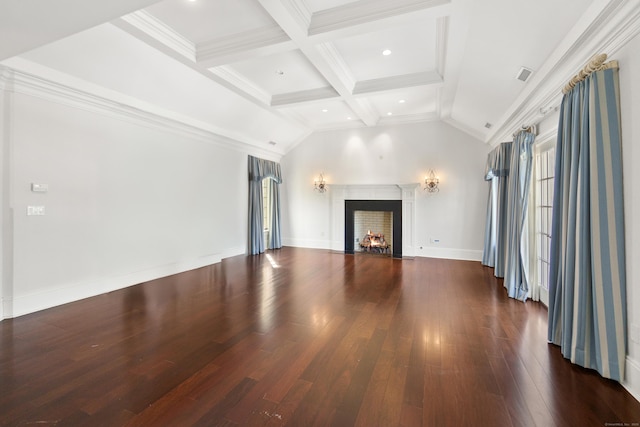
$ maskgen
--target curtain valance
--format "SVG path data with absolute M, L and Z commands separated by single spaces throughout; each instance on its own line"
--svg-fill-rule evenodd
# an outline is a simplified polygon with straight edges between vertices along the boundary
M 249 181 L 260 181 L 266 178 L 271 178 L 279 184 L 282 183 L 282 180 L 280 164 L 272 161 L 258 158 L 250 155 L 248 158 L 249 166 L 248 164 Z
M 494 177 L 507 176 L 509 175 L 509 170 L 512 142 L 506 142 L 497 147 L 488 154 L 487 162 L 485 172 L 485 181 L 491 181 Z

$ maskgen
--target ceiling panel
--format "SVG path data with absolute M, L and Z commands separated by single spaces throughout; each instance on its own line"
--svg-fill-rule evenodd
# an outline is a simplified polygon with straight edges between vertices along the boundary
M 415 115 L 419 114 L 432 113 L 437 110 L 438 88 L 423 86 L 392 91 L 369 96 L 367 97 L 367 101 L 373 106 L 381 117 L 388 116 L 390 112 L 393 117 L 407 115 Z
M 210 1 L 200 0 L 196 1 L 180 0 L 166 0 L 145 9 L 151 14 L 191 41 L 197 44 L 226 36 L 260 28 L 276 26 L 275 22 L 264 10 L 256 0 Z
M 248 60 L 232 64 L 231 68 L 271 95 L 294 92 L 325 87 L 329 85 L 325 79 L 299 50 L 294 50 Z
M 326 101 L 321 102 L 292 107 L 282 109 L 285 111 L 294 111 L 296 115 L 302 118 L 312 126 L 321 127 L 326 127 L 332 125 L 339 126 L 352 121 L 357 121 L 357 117 L 345 102 L 341 101 Z
M 356 80 L 367 80 L 431 70 L 436 68 L 436 29 L 435 20 L 427 22 L 415 23 L 411 25 L 396 26 L 376 32 L 359 35 L 335 41 L 334 44 Z M 383 55 L 383 51 L 387 49 L 392 53 L 387 56 Z

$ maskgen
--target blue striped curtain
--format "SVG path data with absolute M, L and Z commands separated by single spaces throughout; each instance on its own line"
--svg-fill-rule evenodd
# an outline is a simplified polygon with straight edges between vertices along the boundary
M 562 354 L 576 364 L 596 370 L 604 377 L 619 381 L 623 380 L 626 351 L 626 291 L 622 172 L 618 69 L 607 69 L 594 73 L 564 96 L 561 107 L 557 142 L 551 244 L 548 340 L 561 347 Z
M 280 164 L 275 162 L 249 156 L 248 161 L 249 191 L 249 253 L 253 255 L 265 252 L 263 213 L 263 203 L 262 180 L 266 178 L 270 178 L 271 202 L 270 211 L 271 225 L 271 235 L 269 244 L 269 248 L 274 249 L 281 248 L 280 221 L 280 207 L 279 184 L 282 183 Z
M 494 273 L 496 277 L 504 277 L 505 270 L 504 265 L 505 261 L 507 228 L 507 188 L 512 142 L 506 142 L 497 147 L 488 154 L 487 163 L 485 171 L 485 180 L 490 182 L 490 187 L 487 204 L 487 212 L 485 230 L 485 235 L 482 264 L 491 267 L 495 268 Z
M 524 301 L 529 297 L 529 246 L 527 221 L 529 192 L 532 173 L 532 160 L 533 154 L 532 147 L 535 137 L 534 133 L 522 131 L 514 139 L 511 150 L 510 172 L 508 178 L 507 201 L 507 239 L 504 285 L 507 290 L 509 297 Z

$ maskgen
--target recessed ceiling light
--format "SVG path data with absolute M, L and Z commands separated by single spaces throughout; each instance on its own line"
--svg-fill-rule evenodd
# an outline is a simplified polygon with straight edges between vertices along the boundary
M 328 109 L 322 109 L 323 114 L 324 113 L 328 112 Z
M 351 117 L 347 117 L 347 120 L 352 120 L 352 118 Z
M 382 54 L 385 56 L 387 56 L 391 54 L 392 53 L 391 50 L 387 49 L 386 49 L 384 50 L 383 50 Z
M 405 101 L 406 100 L 402 99 L 398 101 L 400 104 L 405 103 Z
M 392 112 L 388 112 L 387 115 L 390 116 L 392 115 Z

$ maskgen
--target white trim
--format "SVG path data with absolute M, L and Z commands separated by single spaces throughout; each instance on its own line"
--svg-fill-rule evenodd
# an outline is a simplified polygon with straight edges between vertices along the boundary
M 30 294 L 17 296 L 3 301 L 6 311 L 7 318 L 20 316 L 91 297 L 97 296 L 149 281 L 219 263 L 224 259 L 233 256 L 245 254 L 245 248 L 232 248 L 220 253 L 208 255 L 187 261 L 182 261 L 154 267 L 145 270 L 129 273 L 121 276 L 102 278 L 98 278 L 94 281 L 82 282 Z
M 174 30 L 163 22 L 144 10 L 140 10 L 123 16 L 120 19 L 131 25 L 164 45 L 170 49 L 178 53 L 193 62 L 195 62 L 196 56 L 196 47 L 191 41 Z
M 326 87 L 292 92 L 272 95 L 270 103 L 272 107 L 286 107 L 293 104 L 312 103 L 329 99 L 339 98 L 340 96 L 331 85 Z
M 280 157 L 285 153 L 281 148 L 268 149 L 267 142 L 251 140 L 239 135 L 145 102 L 54 71 L 19 58 L 6 61 L 11 68 L 0 65 L 0 73 L 4 73 L 7 69 L 11 71 L 6 91 L 42 98 L 57 103 L 92 112 L 103 114 L 136 123 L 157 128 L 163 131 L 173 131 L 198 140 L 238 151 Z M 51 79 L 41 78 L 38 74 L 47 74 Z
M 632 359 L 628 354 L 625 359 L 625 379 L 621 383 L 626 390 L 637 400 L 640 401 L 640 362 Z
M 234 34 L 205 42 L 198 43 L 196 47 L 196 59 L 198 63 L 210 67 L 230 63 L 249 58 L 254 55 L 256 51 L 260 51 L 264 50 L 264 54 L 272 54 L 293 49 L 294 46 L 287 34 L 278 26 L 266 27 Z
M 439 120 L 438 114 L 435 111 L 430 113 L 425 113 L 402 115 L 398 115 L 381 117 L 376 125 L 381 126 L 415 123 L 436 121 Z
M 308 31 L 309 35 L 314 35 L 333 31 L 361 24 L 380 20 L 417 11 L 428 9 L 451 3 L 451 0 L 374 0 L 365 2 L 359 1 L 316 12 L 312 16 Z
M 330 250 L 331 246 L 330 241 L 326 239 L 322 240 L 312 239 L 304 239 L 287 237 L 283 237 L 282 242 L 283 246 L 292 247 L 306 248 L 317 249 L 325 249 Z
M 360 95 L 399 89 L 420 86 L 439 86 L 443 84 L 443 78 L 434 70 L 421 72 L 403 75 L 399 75 L 388 77 L 361 81 L 357 81 L 353 90 L 353 95 Z
M 237 72 L 229 66 L 219 66 L 208 70 L 216 76 L 226 81 L 238 89 L 244 92 L 248 95 L 256 99 L 264 105 L 268 106 L 271 99 L 270 95 L 241 74 Z
M 418 249 L 416 256 L 421 257 L 458 260 L 475 261 L 482 261 L 482 250 L 473 250 L 450 248 L 445 248 L 425 247 L 422 249 Z
M 332 70 L 338 79 L 348 91 L 352 91 L 355 86 L 356 81 L 351 71 L 351 69 L 346 63 L 334 44 L 330 42 L 316 44 L 316 48 L 318 52 L 327 64 Z

